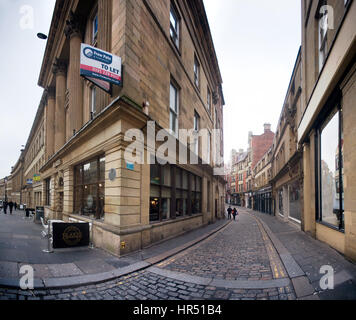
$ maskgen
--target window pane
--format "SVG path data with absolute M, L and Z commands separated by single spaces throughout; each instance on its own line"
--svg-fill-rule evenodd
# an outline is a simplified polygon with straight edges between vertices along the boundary
M 278 197 L 279 213 L 282 215 L 284 215 L 283 202 L 283 189 L 282 189 L 281 190 L 280 189 L 278 193 Z
M 105 181 L 105 157 L 101 157 L 103 158 L 100 158 L 99 162 L 100 168 L 100 176 L 99 180 L 103 181 L 104 179 Z
M 151 166 L 150 164 L 150 178 L 151 184 L 155 184 L 159 185 L 160 183 L 160 166 L 156 164 L 152 164 Z
M 201 178 L 200 177 L 196 177 L 196 191 L 199 191 L 200 193 L 201 189 Z
M 89 184 L 98 182 L 97 159 L 94 160 L 89 163 L 85 164 L 84 165 L 84 184 Z
M 77 185 L 79 185 L 83 184 L 82 174 L 83 170 L 83 167 L 81 166 L 79 166 L 75 168 L 75 181 Z
M 337 188 L 339 184 L 339 174 L 336 168 L 336 163 L 335 159 L 339 156 L 339 111 L 331 115 L 330 119 L 322 130 L 320 139 L 321 147 L 321 173 L 320 177 L 321 197 L 320 202 L 321 200 L 322 221 L 338 227 L 340 224 L 340 200 L 339 195 L 337 192 Z
M 190 175 L 191 181 L 191 191 L 195 191 L 196 190 L 195 187 L 196 189 L 195 182 L 195 176 L 194 175 Z
M 76 187 L 75 190 L 74 208 L 74 213 L 79 214 L 83 213 L 82 212 L 82 200 L 83 198 L 82 187 Z
M 169 219 L 170 217 L 170 198 L 162 198 L 162 220 Z
M 158 221 L 159 219 L 159 199 L 154 197 L 151 197 L 150 200 L 150 221 Z
M 177 107 L 177 90 L 171 83 L 170 88 L 170 109 L 174 111 L 175 111 L 176 114 L 178 110 Z
M 184 171 L 183 169 L 183 189 L 188 190 L 188 175 L 187 171 Z
M 163 179 L 162 184 L 166 186 L 171 186 L 171 166 L 167 165 L 163 167 L 163 177 L 162 177 Z
M 176 168 L 176 186 L 177 188 L 181 188 L 182 186 L 182 180 L 181 182 L 182 176 L 182 170 L 178 168 Z
M 171 111 L 170 114 L 170 128 L 175 134 L 177 131 L 177 125 L 176 127 L 177 122 L 177 120 L 176 122 L 177 118 L 175 114 Z
M 151 185 L 150 188 L 150 196 L 152 197 L 159 198 L 160 194 L 160 191 L 159 186 Z
M 95 183 L 94 185 L 88 185 L 84 186 L 83 193 L 83 202 L 84 200 L 83 207 L 83 214 L 87 216 L 89 216 L 93 218 L 96 217 L 97 207 L 97 197 L 98 187 Z
M 177 21 L 176 16 L 173 10 L 174 9 L 171 9 L 170 14 L 170 22 L 172 25 L 175 31 L 176 29 L 177 31 Z
M 301 213 L 302 207 L 301 209 L 300 189 L 300 185 L 298 181 L 295 182 L 289 186 L 289 194 L 290 216 L 295 219 L 296 219 L 301 222 Z
M 97 211 L 96 215 L 96 219 L 102 219 L 104 216 L 105 197 L 105 183 L 103 182 L 101 183 L 99 183 L 99 195 Z

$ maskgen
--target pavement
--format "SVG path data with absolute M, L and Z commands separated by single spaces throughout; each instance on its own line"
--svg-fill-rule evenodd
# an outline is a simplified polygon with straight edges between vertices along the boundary
M 315 300 L 356 299 L 356 265 L 325 244 L 310 237 L 293 224 L 280 221 L 275 217 L 238 207 L 239 215 L 236 221 L 221 220 L 215 223 L 121 258 L 114 257 L 98 249 L 88 249 L 72 252 L 56 252 L 47 256 L 54 257 L 56 263 L 52 264 L 44 260 L 28 260 L 43 256 L 34 246 L 35 255 L 28 254 L 27 261 L 44 262 L 37 270 L 37 280 L 34 290 L 22 290 L 17 287 L 18 279 L 4 278 L 0 280 L 0 300 L 141 300 Z M 16 224 L 23 224 L 25 230 L 35 230 L 33 237 L 42 228 L 22 219 L 24 213 L 20 212 L 11 217 L 0 214 L 0 226 L 17 220 Z M 320 266 L 330 265 L 334 271 L 334 289 L 322 290 L 319 283 L 323 275 L 320 271 Z M 2 247 L 5 233 L 21 235 L 19 226 L 10 232 L 10 228 L 0 227 L 0 266 L 8 262 L 17 263 L 18 268 L 23 261 L 6 261 L 1 250 L 11 250 Z M 16 244 L 19 237 L 11 237 L 15 240 L 12 250 L 21 249 Z M 37 241 L 40 239 L 32 239 L 29 231 L 27 241 Z M 50 274 L 41 271 L 47 265 Z M 0 272 L 9 272 L 9 269 L 0 267 Z
M 0 213 L 0 286 L 18 288 L 21 276 L 20 270 L 23 265 L 31 265 L 34 270 L 34 289 L 69 287 L 106 281 L 150 266 L 193 245 L 211 235 L 225 225 L 228 221 L 222 220 L 194 231 L 189 232 L 182 236 L 161 243 L 123 257 L 117 257 L 97 248 L 57 249 L 52 253 L 43 252 L 47 247 L 47 240 L 41 237 L 42 226 L 34 223 L 32 219 L 26 219 L 24 211 L 14 211 L 12 215 Z

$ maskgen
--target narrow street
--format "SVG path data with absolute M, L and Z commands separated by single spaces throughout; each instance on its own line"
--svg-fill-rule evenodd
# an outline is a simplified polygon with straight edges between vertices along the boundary
M 282 300 L 309 299 L 356 299 L 356 266 L 345 259 L 334 250 L 300 231 L 293 225 L 284 223 L 273 217 L 244 209 L 238 208 L 239 215 L 236 221 L 231 221 L 207 238 L 188 248 L 162 261 L 115 279 L 94 284 L 71 287 L 38 289 L 31 291 L 2 287 L 0 291 L 0 299 L 41 300 L 196 300 Z M 318 284 L 323 274 L 319 273 L 321 265 L 331 265 L 335 273 L 334 281 L 335 289 L 323 291 Z M 151 251 L 160 254 L 167 248 L 164 243 L 153 247 Z M 134 262 L 139 254 L 136 253 L 119 259 Z M 189 234 L 181 237 L 179 241 L 187 240 Z

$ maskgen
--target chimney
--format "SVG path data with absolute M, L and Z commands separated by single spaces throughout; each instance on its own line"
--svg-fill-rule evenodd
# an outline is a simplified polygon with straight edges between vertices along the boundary
M 271 124 L 267 123 L 265 124 L 264 125 L 264 131 L 266 134 L 267 131 L 271 131 Z

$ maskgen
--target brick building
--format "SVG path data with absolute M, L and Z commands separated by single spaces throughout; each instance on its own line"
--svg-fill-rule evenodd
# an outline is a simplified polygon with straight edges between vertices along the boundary
M 264 126 L 264 133 L 260 135 L 253 135 L 250 131 L 249 135 L 250 155 L 250 163 L 248 167 L 247 174 L 247 191 L 246 198 L 248 202 L 248 208 L 255 208 L 254 202 L 261 197 L 253 190 L 256 190 L 255 183 L 255 178 L 254 173 L 257 172 L 256 167 L 258 163 L 266 154 L 271 147 L 274 139 L 274 134 L 271 130 L 271 125 L 267 122 Z M 269 193 L 269 190 L 264 190 L 268 193 Z
M 29 206 L 44 205 L 46 218 L 89 222 L 92 227 L 92 239 L 95 245 L 118 255 L 140 249 L 151 244 L 206 224 L 222 217 L 224 212 L 225 195 L 223 153 L 223 110 L 224 101 L 221 76 L 204 6 L 203 1 L 101 0 L 58 0 L 56 3 L 38 83 L 44 91 L 25 149 L 22 154 L 23 166 L 22 202 Z M 154 134 L 163 128 L 177 145 L 177 160 L 180 155 L 180 147 L 187 147 L 198 156 L 198 164 L 188 164 L 192 153 L 188 151 L 188 163 L 145 164 L 126 161 L 125 152 L 130 144 L 125 134 L 131 129 L 142 129 L 144 141 L 147 141 L 148 121 L 155 121 Z M 123 68 L 123 86 L 113 86 L 111 95 L 80 76 L 80 53 L 82 42 L 121 57 Z M 178 135 L 178 129 L 194 130 L 208 129 L 207 146 L 201 137 L 194 135 L 186 141 Z M 157 141 L 153 148 L 144 143 L 144 159 L 151 158 L 164 143 Z M 213 139 L 213 130 L 220 130 L 219 139 Z M 202 161 L 205 153 L 208 163 Z

